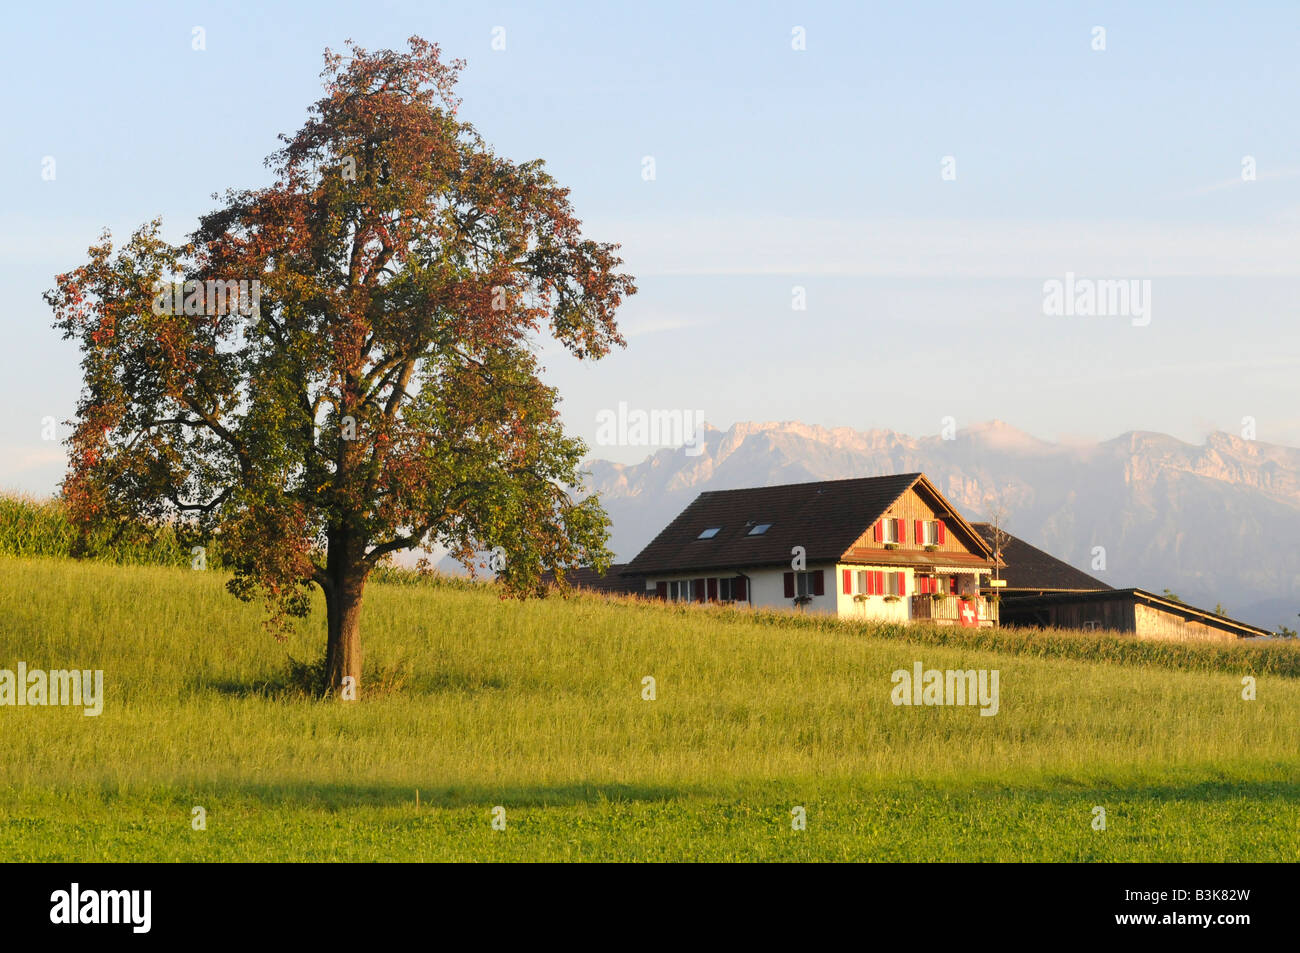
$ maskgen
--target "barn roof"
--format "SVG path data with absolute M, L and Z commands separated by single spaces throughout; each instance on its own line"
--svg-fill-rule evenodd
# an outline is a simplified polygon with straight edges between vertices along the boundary
M 589 567 L 570 569 L 564 573 L 565 580 L 570 587 L 611 594 L 644 594 L 644 584 L 641 580 L 625 576 L 626 564 L 617 563 L 610 565 L 603 574 Z M 549 570 L 542 573 L 543 582 L 554 584 L 556 576 Z
M 1103 591 L 1114 588 L 1063 561 L 1002 530 L 1004 539 L 1001 556 L 1004 566 L 998 574 L 1007 582 L 1007 590 L 1029 590 L 1045 592 Z M 992 547 L 994 527 L 989 523 L 978 522 L 971 524 Z

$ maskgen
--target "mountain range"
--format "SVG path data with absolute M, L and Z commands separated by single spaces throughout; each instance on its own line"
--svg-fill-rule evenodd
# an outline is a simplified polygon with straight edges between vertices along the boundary
M 611 546 L 620 562 L 631 558 L 701 491 L 923 471 L 968 519 L 988 520 L 998 515 L 1009 532 L 1116 587 L 1138 586 L 1159 593 L 1168 588 L 1191 604 L 1212 609 L 1219 603 L 1234 618 L 1274 629 L 1300 621 L 1300 450 L 1214 432 L 1199 446 L 1159 433 L 1129 432 L 1109 440 L 1085 444 L 1045 442 L 997 420 L 956 430 L 948 437 L 912 437 L 889 430 L 830 429 L 793 422 L 736 424 L 724 432 L 704 425 L 690 454 L 684 448 L 659 450 L 638 464 L 589 461 L 590 489 L 598 492 L 612 520 Z

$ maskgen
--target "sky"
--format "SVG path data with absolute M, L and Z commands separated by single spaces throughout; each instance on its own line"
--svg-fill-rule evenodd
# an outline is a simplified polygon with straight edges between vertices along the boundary
M 325 47 L 401 48 L 416 33 L 465 61 L 460 112 L 499 153 L 519 161 L 541 157 L 570 196 L 589 238 L 617 242 L 640 290 L 620 312 L 628 347 L 593 363 L 544 347 L 545 379 L 560 390 L 565 425 L 600 457 L 633 463 L 654 447 L 598 441 L 603 411 L 688 411 L 723 429 L 740 420 L 784 420 L 924 435 L 996 418 L 1048 440 L 1103 440 L 1130 430 L 1158 430 L 1198 444 L 1210 430 L 1240 433 L 1249 416 L 1259 440 L 1300 447 L 1300 134 L 1294 97 L 1300 86 L 1300 3 L 1089 3 L 672 3 L 315 3 L 22 4 L 7 12 L 0 161 L 0 280 L 5 302 L 0 363 L 0 488 L 49 494 L 63 475 L 62 449 L 43 424 L 72 417 L 80 385 L 76 348 L 60 339 L 41 296 L 107 227 L 119 238 L 157 215 L 178 242 L 215 203 L 212 193 L 269 183 L 263 159 L 302 124 L 318 96 Z M 1050 308 L 1047 287 L 1079 289 L 1099 280 L 1124 280 L 1128 308 Z

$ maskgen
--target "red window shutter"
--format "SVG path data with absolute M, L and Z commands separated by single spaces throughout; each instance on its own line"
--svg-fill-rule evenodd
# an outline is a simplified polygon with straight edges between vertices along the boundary
M 954 576 L 950 577 L 949 584 L 949 589 L 950 593 L 955 594 L 958 592 L 958 583 L 957 578 Z
M 937 521 L 937 542 L 941 545 L 945 543 L 945 526 L 944 521 L 941 519 Z
M 899 596 L 906 596 L 906 579 L 905 572 L 897 572 Z
M 825 595 L 825 582 L 824 578 L 825 572 L 821 569 L 812 571 L 812 595 L 817 596 L 821 596 Z
M 786 572 L 783 574 L 784 594 L 785 598 L 793 598 L 795 594 L 794 572 Z
M 707 582 L 707 593 L 709 601 L 717 601 L 718 597 L 718 578 L 710 577 Z
M 884 571 L 873 571 L 875 594 L 881 595 L 884 594 Z
M 924 543 L 924 526 L 923 521 L 917 519 L 914 523 L 914 540 L 918 545 Z
M 896 520 L 897 528 L 896 532 L 897 540 L 900 544 L 906 543 L 906 521 L 900 518 Z
M 851 594 L 852 588 L 851 571 L 847 569 L 842 571 L 842 590 L 843 594 Z
M 873 528 L 874 537 L 874 541 L 878 543 L 882 541 L 883 537 L 883 519 L 881 519 L 876 521 Z
M 667 600 L 668 584 L 666 581 L 660 581 L 656 583 L 655 591 L 657 599 Z
M 734 579 L 733 588 L 736 601 L 747 601 L 747 579 L 739 576 Z
M 704 578 L 699 578 L 694 581 L 694 590 L 697 602 L 704 602 L 706 597 L 706 582 Z

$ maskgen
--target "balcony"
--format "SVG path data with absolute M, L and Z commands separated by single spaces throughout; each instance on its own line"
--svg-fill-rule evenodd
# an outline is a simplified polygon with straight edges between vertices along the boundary
M 928 594 L 910 596 L 910 619 L 918 621 L 931 621 L 944 623 L 961 624 L 959 613 L 962 601 L 958 596 L 950 595 L 936 601 Z M 973 605 L 977 615 L 978 626 L 990 626 L 996 624 L 996 610 L 986 598 L 975 597 L 967 601 Z

